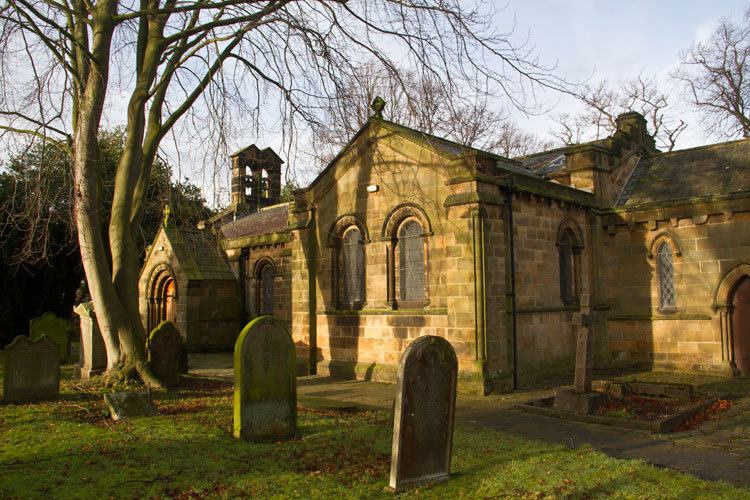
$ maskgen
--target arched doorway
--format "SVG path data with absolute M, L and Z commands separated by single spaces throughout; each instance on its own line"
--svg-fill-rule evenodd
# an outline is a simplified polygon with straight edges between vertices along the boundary
M 750 277 L 744 276 L 737 283 L 732 292 L 730 313 L 731 317 L 732 339 L 732 347 L 733 359 L 738 370 L 746 375 L 750 375 Z
M 151 331 L 163 321 L 167 320 L 172 322 L 176 322 L 176 308 L 177 290 L 175 280 L 171 271 L 167 268 L 162 267 L 153 273 L 149 288 L 148 301 L 148 330 Z

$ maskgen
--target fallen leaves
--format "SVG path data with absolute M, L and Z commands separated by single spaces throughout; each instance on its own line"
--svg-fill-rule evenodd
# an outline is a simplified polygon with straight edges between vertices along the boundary
M 733 406 L 735 401 L 731 400 L 726 400 L 720 399 L 707 408 L 697 413 L 688 419 L 684 421 L 682 425 L 675 430 L 678 431 L 694 430 L 708 420 L 720 419 L 720 414 Z

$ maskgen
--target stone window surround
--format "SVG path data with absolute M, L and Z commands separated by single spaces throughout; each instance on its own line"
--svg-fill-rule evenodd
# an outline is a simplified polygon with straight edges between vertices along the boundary
M 584 247 L 584 242 L 583 233 L 578 223 L 571 218 L 566 216 L 561 221 L 558 227 L 556 242 L 556 247 L 558 250 L 558 269 L 560 269 L 563 247 L 563 236 L 567 235 L 571 244 L 572 260 L 572 281 L 570 285 L 572 289 L 569 297 L 566 297 L 562 275 L 560 271 L 560 297 L 563 304 L 567 306 L 579 304 L 581 289 L 581 257 Z
M 240 276 L 243 288 L 242 304 L 244 309 L 248 309 L 247 296 L 250 285 L 254 287 L 255 296 L 254 299 L 255 311 L 246 310 L 244 311 L 247 316 L 243 321 L 252 319 L 255 317 L 263 315 L 262 306 L 262 274 L 266 267 L 270 267 L 273 274 L 274 282 L 278 274 L 277 267 L 273 260 L 270 256 L 266 255 L 256 259 L 252 267 L 252 272 L 248 275 L 249 265 L 249 249 L 242 249 L 242 276 Z M 275 282 L 274 284 L 274 297 L 275 295 Z
M 656 279 L 657 293 L 654 295 L 657 296 L 659 301 L 657 311 L 662 314 L 674 314 L 678 311 L 677 304 L 677 294 L 674 292 L 674 305 L 664 306 L 660 291 L 661 289 L 658 253 L 662 245 L 666 243 L 671 249 L 673 260 L 673 264 L 672 272 L 674 281 L 674 263 L 679 262 L 682 256 L 681 246 L 678 239 L 674 235 L 667 231 L 662 231 L 653 238 L 649 249 L 648 258 L 654 268 Z
M 344 235 L 353 228 L 359 230 L 361 237 L 360 243 L 363 245 L 363 281 L 365 281 L 367 272 L 366 259 L 366 245 L 370 243 L 369 234 L 364 220 L 358 214 L 344 214 L 337 218 L 329 230 L 327 246 L 331 249 L 331 298 L 333 309 L 354 310 L 359 310 L 363 308 L 366 302 L 366 286 L 363 292 L 364 296 L 362 302 L 354 303 L 343 302 L 341 298 L 343 295 L 343 284 L 341 282 L 343 250 L 342 243 Z
M 415 204 L 405 203 L 393 208 L 386 217 L 381 234 L 382 240 L 386 242 L 387 270 L 387 303 L 393 310 L 404 309 L 422 309 L 429 305 L 429 283 L 428 238 L 433 235 L 430 223 L 423 209 Z M 398 242 L 398 235 L 401 228 L 410 220 L 418 222 L 423 230 L 420 236 L 423 242 L 423 256 L 424 284 L 425 288 L 423 301 L 415 301 L 407 302 L 398 300 L 397 285 L 399 281 L 397 255 L 399 251 Z

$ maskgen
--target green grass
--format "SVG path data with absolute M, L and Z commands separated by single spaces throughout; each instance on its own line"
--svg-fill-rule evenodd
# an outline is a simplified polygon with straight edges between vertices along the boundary
M 112 423 L 102 401 L 102 386 L 71 379 L 71 367 L 64 367 L 60 400 L 35 404 L 0 406 L 0 498 L 168 498 L 191 499 L 216 498 L 393 499 L 393 495 L 383 491 L 389 480 L 391 440 L 390 415 L 385 412 L 327 413 L 299 410 L 300 440 L 265 444 L 243 442 L 232 438 L 232 390 L 228 387 L 213 389 L 193 378 L 193 388 L 154 393 L 154 400 L 164 415 Z M 693 499 L 704 498 L 750 499 L 750 490 L 726 484 L 707 482 L 674 471 L 655 468 L 640 461 L 614 459 L 586 447 L 573 449 L 527 440 L 499 432 L 456 427 L 450 482 L 399 494 L 398 499 L 429 498 L 451 499 L 626 498 Z

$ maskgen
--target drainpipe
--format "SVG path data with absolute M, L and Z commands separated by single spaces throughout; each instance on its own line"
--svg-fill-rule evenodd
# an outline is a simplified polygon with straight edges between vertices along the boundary
M 517 316 L 516 293 L 515 264 L 514 231 L 513 217 L 512 188 L 508 185 L 507 198 L 509 226 L 510 261 L 511 283 L 512 326 L 513 365 L 513 389 L 517 391 L 518 387 L 517 377 L 518 373 L 517 352 Z
M 473 240 L 475 285 L 475 311 L 476 353 L 476 361 L 481 364 L 484 373 L 484 364 L 486 361 L 486 334 L 485 301 L 484 234 L 484 217 L 480 208 L 472 208 L 471 211 Z

